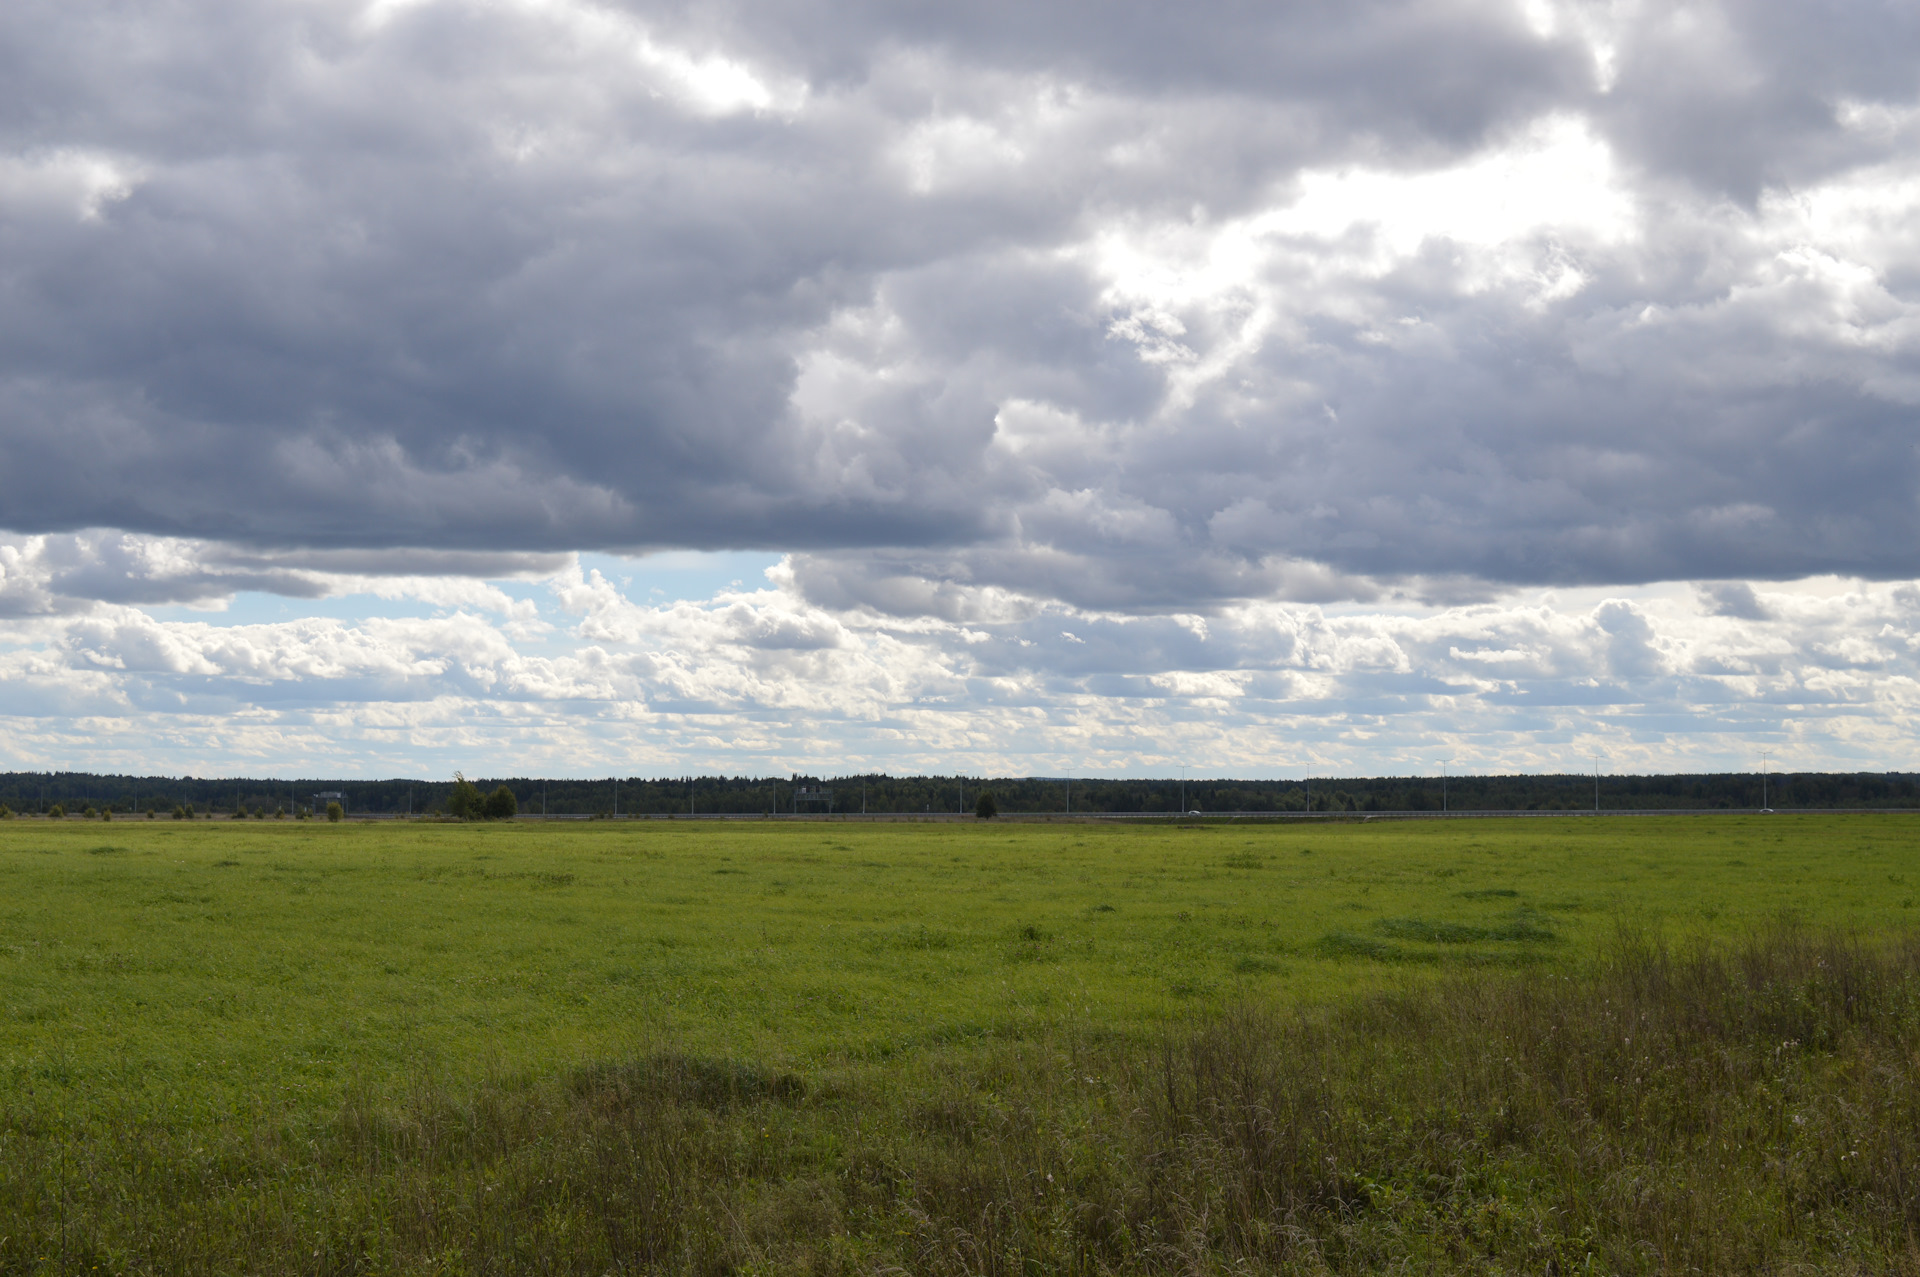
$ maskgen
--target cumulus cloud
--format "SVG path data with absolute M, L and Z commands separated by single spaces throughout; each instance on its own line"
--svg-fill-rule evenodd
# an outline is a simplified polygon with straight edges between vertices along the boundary
M 153 754 L 211 771 L 347 769 L 432 774 L 488 757 L 530 772 L 968 770 L 1032 774 L 1164 772 L 1178 764 L 1237 774 L 1420 773 L 1438 756 L 1487 770 L 1583 768 L 1598 753 L 1614 771 L 1746 766 L 1762 742 L 1788 767 L 1901 767 L 1920 687 L 1920 591 L 1823 577 L 1790 583 L 1515 592 L 1498 600 L 1451 605 L 1404 598 L 1334 605 L 1253 599 L 1199 613 L 1090 608 L 983 587 L 959 589 L 943 608 L 818 603 L 790 558 L 756 581 L 700 598 L 647 603 L 601 571 L 570 559 L 536 582 L 453 577 L 319 578 L 353 614 L 258 621 L 211 611 L 168 618 L 122 601 L 69 599 L 69 607 L 0 617 L 0 765 L 148 768 Z M 123 537 L 105 557 L 117 564 L 168 549 Z M 382 593 L 414 604 L 408 615 L 375 614 Z
M 1268 598 L 1492 597 L 1502 586 L 1916 574 L 1916 231 L 1920 25 L 1899 6 L 1637 5 L 1459 0 L 1115 11 L 1078 5 L 871 5 L 307 0 L 269 7 L 201 1 L 112 14 L 30 2 L 0 14 L 0 459 L 9 478 L 0 523 L 29 534 L 101 527 L 248 547 L 517 553 L 674 546 L 803 549 L 824 602 L 882 598 L 941 611 L 957 585 L 1144 613 Z M 301 571 L 276 560 L 253 587 L 298 593 Z
M 115 530 L 88 529 L 79 533 L 0 538 L 0 618 L 90 612 L 97 603 L 219 606 L 243 590 L 314 600 L 364 592 L 384 598 L 414 598 L 441 604 L 463 603 L 505 613 L 529 614 L 487 579 L 546 577 L 570 560 L 570 556 L 538 553 L 419 550 L 266 550 L 195 539 L 144 536 Z

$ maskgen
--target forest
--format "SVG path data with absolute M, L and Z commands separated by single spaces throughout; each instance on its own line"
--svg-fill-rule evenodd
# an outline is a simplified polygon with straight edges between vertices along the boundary
M 576 817 L 789 814 L 922 814 L 971 812 L 982 789 L 990 791 L 1002 815 L 1034 814 L 1439 812 L 1731 810 L 1768 808 L 1800 810 L 1920 808 L 1920 773 L 1758 773 L 1651 775 L 1516 774 L 1266 780 L 1177 778 L 1133 779 L 889 775 L 629 777 L 588 780 L 501 776 L 469 778 L 485 793 L 505 784 L 516 796 L 521 817 Z M 338 794 L 348 816 L 443 815 L 454 789 L 454 780 L 250 779 L 14 772 L 0 774 L 0 803 L 16 813 L 39 814 L 58 804 L 70 815 L 92 808 L 130 813 L 191 807 L 196 815 L 267 814 L 311 808 L 318 794 Z

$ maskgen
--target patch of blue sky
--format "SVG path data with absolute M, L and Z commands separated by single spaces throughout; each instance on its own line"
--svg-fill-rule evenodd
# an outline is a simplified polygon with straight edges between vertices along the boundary
M 671 551 L 632 557 L 597 553 L 581 554 L 582 572 L 598 571 L 636 605 L 657 606 L 682 601 L 705 601 L 723 592 L 767 588 L 766 571 L 781 561 L 780 553 Z M 351 622 L 372 618 L 425 618 L 451 610 L 447 605 L 412 597 L 386 597 L 365 591 L 322 598 L 302 598 L 255 591 L 239 591 L 223 606 L 162 605 L 143 609 L 162 622 L 196 622 L 220 626 L 270 624 L 317 617 Z M 544 615 L 552 610 L 553 597 L 544 580 L 502 579 L 488 582 L 513 600 L 532 600 Z
M 765 571 L 781 562 L 782 554 L 762 551 L 697 551 L 673 550 L 632 557 L 593 553 L 579 555 L 583 574 L 597 570 L 635 604 L 655 606 L 681 601 L 705 601 L 725 591 L 765 589 L 770 585 Z

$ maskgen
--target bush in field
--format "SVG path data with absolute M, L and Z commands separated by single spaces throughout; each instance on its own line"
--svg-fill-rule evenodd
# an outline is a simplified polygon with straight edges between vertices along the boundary
M 113 818 L 111 807 L 103 807 L 99 813 L 99 818 L 103 821 L 111 821 Z
M 0 803 L 0 820 L 12 819 L 14 814 L 9 807 Z
M 283 805 L 275 808 L 274 819 L 284 819 L 286 816 L 286 811 Z
M 57 803 L 48 809 L 46 814 L 50 818 L 64 818 L 66 814 L 64 806 Z
M 997 803 L 991 791 L 982 790 L 976 804 L 975 814 L 977 819 L 991 819 L 998 815 Z
M 485 799 L 483 815 L 486 820 L 512 819 L 517 813 L 517 798 L 508 786 L 502 784 Z
M 454 789 L 447 801 L 448 814 L 458 819 L 481 819 L 484 815 L 485 800 L 477 788 L 457 770 L 454 776 Z
M 328 821 L 337 823 L 343 819 L 344 813 L 340 804 L 336 801 L 330 801 L 326 808 L 326 814 Z

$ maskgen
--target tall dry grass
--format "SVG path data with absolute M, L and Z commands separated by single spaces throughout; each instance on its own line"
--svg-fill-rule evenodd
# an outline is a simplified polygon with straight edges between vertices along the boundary
M 0 1125 L 0 1271 L 171 1273 L 1076 1273 L 1403 1272 L 1659 1273 L 1920 1272 L 1920 1094 L 1920 947 L 1784 930 L 1735 949 L 1677 951 L 1625 940 L 1590 974 L 1480 973 L 1409 994 L 1308 1011 L 1253 1007 L 1148 1048 L 1086 1031 L 932 1053 L 907 1064 L 811 1077 L 665 1054 L 538 1081 L 356 1100 L 321 1131 L 129 1129 L 82 1138 L 10 1118 Z

